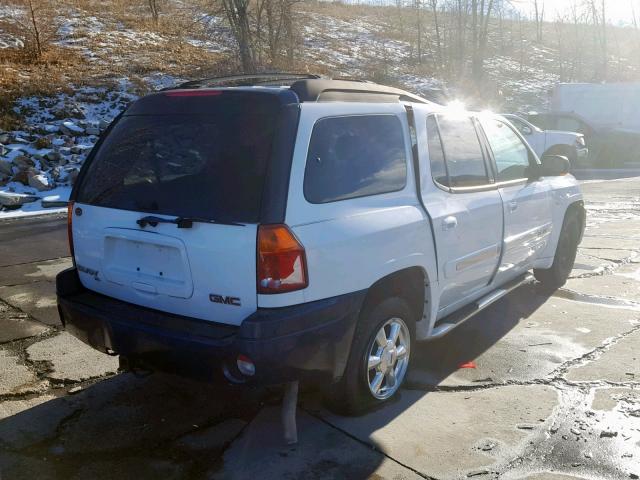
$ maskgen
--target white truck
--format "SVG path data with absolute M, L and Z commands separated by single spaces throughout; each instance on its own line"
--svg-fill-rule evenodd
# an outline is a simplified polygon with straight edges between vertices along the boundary
M 590 124 L 594 129 L 621 129 L 640 133 L 640 83 L 560 83 L 553 89 L 550 101 L 550 111 L 557 113 L 571 113 L 580 117 Z
M 588 159 L 577 162 L 582 166 L 601 168 L 637 168 L 640 164 L 640 83 L 560 83 L 553 89 L 550 101 L 550 108 L 548 112 L 530 112 L 526 119 L 544 130 L 568 130 L 578 132 L 584 135 L 589 154 Z
M 536 153 L 541 158 L 546 155 L 559 155 L 566 156 L 569 160 L 572 168 L 586 165 L 589 152 L 585 140 L 584 134 L 577 132 L 554 130 L 543 130 L 534 125 L 520 116 L 512 114 L 502 114 L 512 125 L 516 127 Z
M 540 160 L 516 129 L 501 117 L 448 109 L 398 89 L 369 83 L 326 79 L 310 76 L 272 75 L 192 82 L 138 99 L 113 123 L 84 164 L 69 204 L 69 238 L 74 266 L 56 277 L 60 317 L 69 332 L 101 351 L 121 357 L 122 365 L 166 370 L 211 381 L 217 377 L 240 383 L 277 383 L 299 379 L 324 387 L 334 406 L 352 412 L 392 398 L 404 380 L 414 347 L 444 335 L 521 284 L 533 281 L 530 270 L 546 289 L 562 286 L 572 268 L 586 221 L 581 192 L 565 157 L 549 156 Z

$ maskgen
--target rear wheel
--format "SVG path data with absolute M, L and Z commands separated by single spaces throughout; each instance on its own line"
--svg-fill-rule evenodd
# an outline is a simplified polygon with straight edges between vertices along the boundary
M 575 262 L 580 232 L 580 227 L 578 219 L 574 214 L 565 220 L 561 232 L 553 263 L 551 269 L 535 269 L 534 274 L 537 280 L 541 283 L 543 288 L 548 291 L 553 291 L 563 286 L 566 282 L 573 268 Z
M 403 298 L 393 297 L 382 301 L 371 309 L 365 309 L 357 327 L 349 358 L 343 378 L 338 385 L 334 385 L 328 395 L 329 405 L 332 409 L 341 413 L 352 414 L 361 412 L 368 408 L 381 404 L 394 396 L 405 379 L 409 364 L 414 323 L 411 309 Z

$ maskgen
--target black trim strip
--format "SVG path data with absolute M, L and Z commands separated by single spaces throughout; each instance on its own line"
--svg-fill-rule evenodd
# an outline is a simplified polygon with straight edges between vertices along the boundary
M 285 220 L 291 170 L 299 123 L 300 109 L 300 104 L 289 104 L 282 107 L 267 172 L 262 195 L 260 215 L 260 223 L 269 224 L 284 223 Z
M 413 109 L 409 104 L 405 106 L 409 128 L 414 130 L 415 135 L 411 136 L 412 146 L 412 157 L 416 189 L 419 202 L 428 219 L 434 248 L 436 271 L 436 281 L 439 276 L 439 271 L 437 246 L 434 227 L 433 220 L 423 200 L 421 189 L 421 179 L 419 163 L 419 155 L 417 139 L 417 126 Z M 415 138 L 415 144 L 413 144 L 413 138 Z

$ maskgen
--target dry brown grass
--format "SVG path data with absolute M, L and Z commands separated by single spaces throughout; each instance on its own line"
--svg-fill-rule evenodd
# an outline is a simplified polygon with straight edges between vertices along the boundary
M 89 67 L 83 59 L 73 51 L 56 46 L 52 46 L 45 51 L 39 61 L 35 62 L 20 49 L 0 49 L 0 89 L 3 93 L 0 97 L 0 129 L 8 130 L 17 128 L 21 126 L 21 119 L 12 111 L 13 103 L 19 97 L 34 95 L 48 96 L 60 93 L 70 93 L 70 84 L 82 85 L 86 83 L 86 74 Z

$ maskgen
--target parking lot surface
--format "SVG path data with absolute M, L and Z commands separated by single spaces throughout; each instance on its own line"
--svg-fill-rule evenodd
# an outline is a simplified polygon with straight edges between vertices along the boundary
M 428 479 L 489 478 L 538 480 L 585 479 L 624 479 L 640 477 L 640 177 L 583 182 L 589 224 L 570 281 L 552 296 L 543 295 L 534 285 L 521 287 L 442 339 L 416 346 L 407 383 L 396 401 L 364 416 L 348 418 L 329 413 L 316 392 L 303 391 L 298 410 L 299 444 L 285 447 L 281 434 L 278 389 L 246 389 L 222 385 L 209 385 L 155 373 L 144 377 L 117 373 L 118 359 L 94 351 L 61 330 L 55 302 L 55 273 L 69 266 L 65 219 L 53 216 L 0 222 L 0 479 L 117 479 L 198 478 Z

